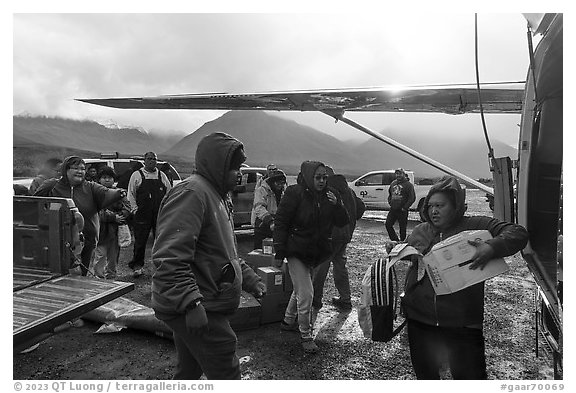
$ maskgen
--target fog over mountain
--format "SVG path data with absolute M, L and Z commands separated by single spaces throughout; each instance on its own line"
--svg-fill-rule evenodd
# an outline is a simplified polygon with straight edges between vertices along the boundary
M 231 111 L 216 119 L 205 124 L 181 139 L 175 134 L 160 137 L 158 133 L 144 132 L 136 128 L 109 128 L 92 121 L 80 121 L 58 118 L 15 116 L 13 123 L 14 146 L 39 144 L 77 148 L 97 152 L 117 151 L 124 154 L 141 154 L 152 149 L 160 155 L 178 157 L 192 162 L 198 142 L 206 135 L 219 131 L 233 135 L 243 142 L 248 158 L 247 163 L 254 166 L 262 166 L 272 162 L 292 173 L 298 170 L 300 163 L 305 160 L 319 160 L 331 166 L 338 172 L 350 175 L 361 174 L 370 170 L 402 167 L 416 171 L 416 177 L 426 177 L 441 176 L 441 172 L 380 141 L 372 139 L 360 144 L 341 140 L 307 126 L 259 111 Z M 409 147 L 474 178 L 491 177 L 488 165 L 486 144 L 481 135 L 474 139 L 439 138 L 433 134 L 415 136 L 405 131 L 386 130 L 386 135 Z M 497 157 L 507 155 L 515 159 L 516 149 L 493 139 L 491 142 Z

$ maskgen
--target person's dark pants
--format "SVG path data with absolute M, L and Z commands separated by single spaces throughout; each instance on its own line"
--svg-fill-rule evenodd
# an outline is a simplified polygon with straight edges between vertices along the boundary
M 333 267 L 333 277 L 335 286 L 339 294 L 339 298 L 344 302 L 351 302 L 351 292 L 348 271 L 346 266 L 347 258 L 346 250 L 347 248 L 347 243 L 333 243 L 333 252 L 329 260 L 321 264 L 316 268 L 313 280 L 314 295 L 312 305 L 315 309 L 319 309 L 323 306 L 322 302 L 324 286 L 330 266 L 331 260 Z
M 81 264 L 80 269 L 81 267 L 81 276 L 87 276 L 88 270 L 92 261 L 96 247 L 96 239 L 86 239 L 80 255 Z
M 425 324 L 412 320 L 408 320 L 408 335 L 411 359 L 417 379 L 428 380 L 436 380 L 440 378 L 439 372 L 444 361 L 448 361 L 453 379 L 482 380 L 487 379 L 483 331 L 481 329 L 440 327 Z
M 392 209 L 388 212 L 386 220 L 385 226 L 389 236 L 390 240 L 395 241 L 404 241 L 406 237 L 406 233 L 408 218 L 408 210 L 404 211 L 400 209 Z M 400 240 L 398 237 L 394 229 L 394 225 L 398 221 L 399 225 Z
M 273 237 L 273 233 L 269 226 L 263 225 L 261 226 L 255 226 L 254 229 L 254 249 L 262 249 L 262 244 L 264 239 L 267 238 L 271 238 Z
M 226 316 L 216 313 L 207 312 L 208 324 L 208 331 L 201 336 L 188 333 L 186 329 L 185 316 L 181 315 L 176 318 L 164 321 L 173 331 L 177 355 L 177 362 L 174 379 L 180 380 L 197 379 L 204 373 L 208 379 L 227 380 L 241 379 L 239 360 L 236 353 L 237 337 L 232 329 Z
M 150 233 L 152 232 L 154 239 L 156 234 L 156 223 L 151 220 L 140 220 L 136 219 L 133 223 L 134 237 L 134 241 L 133 258 L 129 265 L 130 268 L 135 269 L 142 268 L 144 265 L 146 247 Z

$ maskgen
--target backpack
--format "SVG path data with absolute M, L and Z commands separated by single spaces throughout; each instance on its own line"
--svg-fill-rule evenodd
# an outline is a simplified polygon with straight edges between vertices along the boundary
M 395 266 L 396 262 L 411 255 L 422 255 L 414 248 L 404 243 L 393 248 L 390 253 L 374 262 L 366 271 L 362 283 L 361 303 L 358 309 L 358 321 L 365 337 L 380 342 L 388 342 L 398 334 L 406 324 L 406 319 L 395 328 L 394 324 L 398 314 L 400 299 L 398 281 Z

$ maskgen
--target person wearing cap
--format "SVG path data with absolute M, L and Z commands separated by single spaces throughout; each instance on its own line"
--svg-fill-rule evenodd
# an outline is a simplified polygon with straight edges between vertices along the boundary
M 130 203 L 133 218 L 132 222 L 134 234 L 133 259 L 127 264 L 133 271 L 133 277 L 139 277 L 144 273 L 145 255 L 146 247 L 150 233 L 155 237 L 156 233 L 156 223 L 160 204 L 164 196 L 171 188 L 171 184 L 166 174 L 157 168 L 157 155 L 153 152 L 147 152 L 144 156 L 144 167 L 136 171 L 131 175 L 128 187 L 128 199 Z
M 259 174 L 259 176 L 256 183 L 255 188 L 256 189 L 261 186 L 264 181 L 268 178 L 273 171 L 277 170 L 277 166 L 274 164 L 268 164 L 266 168 L 266 172 L 263 176 Z
M 414 187 L 406 176 L 405 171 L 401 168 L 397 168 L 395 172 L 396 179 L 389 186 L 389 190 L 388 202 L 390 206 L 390 209 L 387 215 L 385 226 L 391 241 L 405 241 L 408 218 L 409 207 L 414 203 L 416 197 L 415 194 Z M 400 237 L 396 234 L 394 226 L 398 220 Z
M 275 169 L 270 171 L 268 176 L 254 192 L 254 198 L 253 207 L 251 215 L 251 223 L 254 228 L 254 249 L 258 249 L 262 248 L 262 242 L 264 238 L 272 238 L 274 226 L 274 219 L 283 193 L 286 185 L 286 174 L 281 170 Z
M 196 171 L 189 177 L 171 189 L 161 203 L 157 226 L 157 235 L 152 252 L 152 260 L 156 268 L 152 278 L 152 307 L 157 318 L 163 321 L 172 329 L 177 353 L 177 362 L 174 379 L 198 379 L 204 374 L 209 379 L 241 379 L 239 360 L 236 352 L 237 338 L 229 323 L 229 317 L 239 308 L 241 288 L 260 298 L 266 291 L 266 287 L 259 276 L 237 255 L 230 191 L 234 189 L 241 164 L 246 160 L 242 143 L 228 134 L 217 132 L 204 137 L 198 144 L 195 157 Z

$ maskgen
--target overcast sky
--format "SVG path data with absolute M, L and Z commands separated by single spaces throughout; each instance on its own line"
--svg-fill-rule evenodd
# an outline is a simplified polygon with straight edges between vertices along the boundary
M 474 13 L 409 13 L 405 11 L 367 10 L 357 9 L 353 13 L 199 14 L 54 14 L 14 13 L 13 18 L 13 114 L 49 115 L 143 127 L 150 130 L 176 130 L 186 134 L 225 112 L 198 111 L 125 110 L 101 107 L 75 101 L 74 98 L 130 97 L 213 92 L 252 92 L 282 90 L 462 83 L 475 83 L 474 52 Z M 485 82 L 525 80 L 528 64 L 525 20 L 520 13 L 488 13 L 478 14 L 480 79 Z M 436 114 L 349 114 L 351 118 L 379 131 L 390 128 L 461 135 L 482 134 L 481 121 L 478 115 L 455 116 Z M 286 113 L 291 119 L 308 124 L 342 139 L 363 136 L 360 132 L 320 114 Z M 492 115 L 487 117 L 488 129 L 494 137 L 515 146 L 520 115 Z

